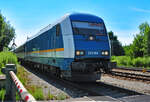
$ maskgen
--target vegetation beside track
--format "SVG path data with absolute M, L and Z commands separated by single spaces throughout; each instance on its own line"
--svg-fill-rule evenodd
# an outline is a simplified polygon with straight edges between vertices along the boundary
M 5 98 L 5 94 L 6 90 L 5 89 L 1 89 L 0 92 L 0 102 L 2 101 L 3 102 L 4 98 Z
M 17 75 L 19 79 L 28 91 L 30 93 L 31 93 L 32 96 L 37 100 L 63 100 L 69 98 L 67 96 L 62 93 L 58 94 L 59 95 L 54 95 L 49 92 L 50 93 L 46 96 L 44 96 L 44 93 L 42 87 L 41 87 L 37 85 L 31 85 L 30 83 L 30 79 L 28 77 L 29 73 L 25 70 L 24 69 L 22 66 L 18 65 L 17 66 Z
M 4 67 L 5 67 L 5 65 L 10 63 L 13 64 L 11 63 L 16 64 L 18 63 L 16 55 L 14 53 L 7 51 L 2 51 L 4 52 L 0 52 L 0 74 L 3 74 L 1 72 L 1 68 Z
M 24 69 L 24 68 L 19 65 L 18 66 L 18 61 L 16 55 L 12 52 L 6 51 L 2 51 L 4 52 L 0 52 L 0 74 L 2 74 L 1 69 L 3 67 L 5 67 L 5 65 L 10 63 L 12 64 L 16 64 L 17 66 L 17 76 L 22 83 L 26 88 L 33 96 L 36 100 L 51 100 L 49 99 L 54 100 L 63 100 L 67 98 L 66 96 L 62 94 L 56 95 L 54 95 L 50 93 L 49 94 L 46 98 L 43 93 L 42 87 L 34 85 L 29 85 L 30 78 L 29 80 L 28 76 L 29 72 L 28 74 Z M 0 90 L 0 102 L 3 98 L 4 100 L 5 89 L 1 89 L 3 90 Z M 17 95 L 16 94 L 16 99 L 19 100 L 19 96 Z
M 140 67 L 150 69 L 150 57 L 142 57 L 132 58 L 129 56 L 112 56 L 111 61 L 116 62 L 117 62 L 118 67 L 119 66 L 134 67 Z

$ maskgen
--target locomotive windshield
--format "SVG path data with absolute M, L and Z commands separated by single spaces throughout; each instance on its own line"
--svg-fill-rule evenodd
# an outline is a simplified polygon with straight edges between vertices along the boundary
M 84 22 L 74 21 L 72 22 L 73 32 L 75 34 L 80 34 L 85 35 L 83 34 L 90 35 L 106 35 L 105 30 L 104 24 L 102 23 L 96 23 Z

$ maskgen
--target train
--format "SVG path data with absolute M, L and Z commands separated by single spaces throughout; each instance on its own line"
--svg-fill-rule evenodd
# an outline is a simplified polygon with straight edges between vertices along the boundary
M 110 60 L 111 56 L 111 50 L 110 43 L 105 24 L 102 18 L 99 17 L 95 15 L 83 13 L 70 13 L 72 14 L 67 14 L 65 15 L 54 23 L 50 24 L 46 27 L 42 29 L 36 34 L 30 38 L 23 44 L 17 48 L 16 48 L 14 52 L 15 52 L 18 58 L 18 60 L 27 65 L 29 65 L 36 70 L 37 69 L 41 69 L 39 70 L 45 71 L 60 78 L 67 79 L 67 80 L 83 82 L 100 80 L 102 72 L 110 72 L 112 68 L 112 64 Z

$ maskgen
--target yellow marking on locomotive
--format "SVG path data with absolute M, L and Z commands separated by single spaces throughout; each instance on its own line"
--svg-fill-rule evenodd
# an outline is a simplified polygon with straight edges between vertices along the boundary
M 60 51 L 64 51 L 64 48 L 59 48 L 55 49 L 50 49 L 46 50 L 34 51 L 30 52 L 33 53 L 37 53 L 48 52 L 52 52 L 56 51 L 56 52 Z

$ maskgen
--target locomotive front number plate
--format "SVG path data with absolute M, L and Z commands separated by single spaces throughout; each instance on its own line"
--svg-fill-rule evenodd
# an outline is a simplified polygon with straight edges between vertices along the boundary
M 98 55 L 98 51 L 88 51 L 88 55 Z

